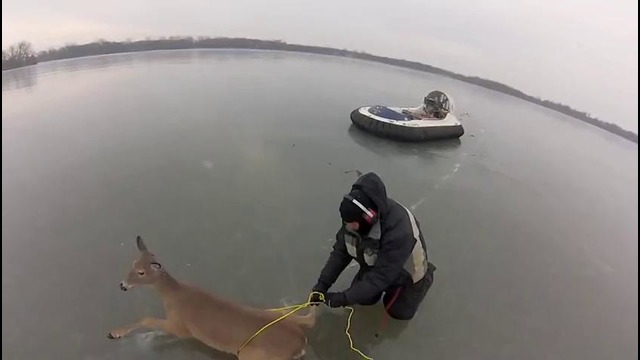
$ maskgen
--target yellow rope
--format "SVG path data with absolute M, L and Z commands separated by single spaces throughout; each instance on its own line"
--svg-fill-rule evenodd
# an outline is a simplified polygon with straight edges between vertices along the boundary
M 312 296 L 315 294 L 319 295 L 320 301 L 323 302 L 325 301 L 324 294 L 317 292 L 312 292 L 309 296 L 308 301 L 302 304 L 273 309 L 269 309 L 269 311 L 282 311 L 292 309 L 291 311 L 272 321 L 260 329 L 247 340 L 243 343 L 237 352 L 238 355 L 242 349 L 246 347 L 253 339 L 263 332 L 268 328 L 274 324 L 284 319 L 299 310 L 317 303 L 311 301 Z M 353 346 L 353 342 L 349 331 L 350 329 L 352 316 L 355 310 L 351 307 L 345 307 L 350 310 L 350 313 L 347 320 L 347 325 L 345 331 L 349 341 L 351 350 L 355 351 L 365 359 L 368 360 L 373 360 L 373 358 L 369 357 L 364 354 L 359 350 Z
M 268 309 L 271 311 L 279 311 L 291 309 L 293 308 L 293 310 L 272 321 L 264 326 L 255 333 L 241 345 L 237 352 L 239 354 L 241 350 L 257 336 L 265 330 L 274 324 L 282 320 L 291 315 L 297 311 L 312 304 L 311 299 L 314 293 L 313 291 L 309 296 L 309 297 L 307 302 L 299 305 L 295 305 L 282 308 L 274 309 Z M 324 301 L 324 294 L 318 293 L 321 301 Z
M 355 311 L 353 307 L 347 306 L 346 308 L 350 310 L 350 313 L 347 320 L 347 325 L 345 330 L 345 334 L 347 335 L 350 345 L 351 350 L 355 351 L 365 359 L 369 360 L 373 360 L 373 358 L 369 357 L 364 354 L 358 349 L 354 347 L 352 339 L 349 331 L 351 324 L 351 319 Z

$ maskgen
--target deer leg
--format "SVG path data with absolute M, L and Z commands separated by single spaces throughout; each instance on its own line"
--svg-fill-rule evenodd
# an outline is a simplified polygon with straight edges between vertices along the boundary
M 132 331 L 142 327 L 163 331 L 174 335 L 180 337 L 184 337 L 189 336 L 188 332 L 184 329 L 177 326 L 168 320 L 147 317 L 135 323 L 121 327 L 110 332 L 107 337 L 111 339 L 121 338 L 126 335 Z

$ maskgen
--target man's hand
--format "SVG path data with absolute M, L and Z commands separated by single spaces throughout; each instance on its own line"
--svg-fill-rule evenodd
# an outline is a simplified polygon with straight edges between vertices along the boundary
M 330 286 L 326 286 L 323 282 L 318 282 L 312 289 L 310 301 L 312 306 L 316 306 L 326 301 L 326 294 Z
M 323 303 L 323 301 L 322 297 L 325 297 L 326 300 L 326 296 L 324 293 L 317 290 L 313 290 L 310 299 L 311 306 L 316 306 L 322 303 Z
M 349 305 L 346 297 L 344 293 L 342 292 L 330 292 L 325 295 L 325 301 L 328 306 L 334 308 L 343 307 Z

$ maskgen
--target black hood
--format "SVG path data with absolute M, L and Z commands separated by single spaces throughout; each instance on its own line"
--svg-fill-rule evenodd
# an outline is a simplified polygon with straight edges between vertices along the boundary
M 378 213 L 382 215 L 386 213 L 388 209 L 388 202 L 386 188 L 380 177 L 372 171 L 361 176 L 352 186 L 352 190 L 359 189 L 367 195 L 375 204 L 378 210 Z

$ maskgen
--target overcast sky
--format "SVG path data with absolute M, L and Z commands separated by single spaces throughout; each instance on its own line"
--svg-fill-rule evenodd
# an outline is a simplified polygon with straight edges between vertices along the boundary
M 424 0 L 329 0 L 315 1 L 293 0 L 186 0 L 176 1 L 154 0 L 121 0 L 99 1 L 75 0 L 2 0 L 2 48 L 21 40 L 30 41 L 38 51 L 71 43 L 83 43 L 98 39 L 117 40 L 176 35 L 239 36 L 360 50 L 375 54 L 418 61 L 468 75 L 475 75 L 504 83 L 532 95 L 563 103 L 633 131 L 638 132 L 638 0 L 450 0 L 435 2 Z

